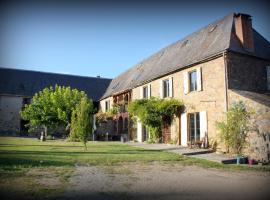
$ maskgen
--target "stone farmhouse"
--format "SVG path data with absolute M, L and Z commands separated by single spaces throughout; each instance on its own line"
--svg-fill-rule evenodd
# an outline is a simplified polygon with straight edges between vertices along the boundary
M 100 110 L 105 113 L 115 104 L 120 105 L 120 112 L 114 116 L 114 125 L 111 133 L 118 134 L 127 134 L 129 139 L 141 142 L 147 141 L 149 136 L 147 129 L 138 121 L 132 124 L 127 111 L 127 106 L 131 100 L 153 97 L 181 99 L 185 105 L 185 110 L 178 116 L 171 120 L 163 120 L 162 142 L 167 143 L 174 141 L 183 146 L 187 146 L 192 141 L 199 142 L 206 137 L 210 141 L 217 139 L 216 121 L 225 120 L 225 113 L 234 102 L 241 100 L 251 109 L 255 111 L 251 121 L 255 128 L 249 132 L 249 143 L 248 154 L 260 160 L 270 160 L 270 154 L 270 43 L 252 27 L 252 20 L 250 15 L 238 13 L 232 13 L 219 20 L 212 23 L 163 49 L 129 69 L 112 80 L 109 86 L 100 101 Z
M 97 77 L 96 78 L 90 77 L 78 76 L 61 74 L 51 73 L 47 73 L 34 71 L 0 68 L 0 130 L 1 134 L 21 134 L 27 131 L 24 126 L 25 122 L 21 118 L 19 113 L 22 107 L 26 104 L 30 103 L 32 96 L 37 92 L 45 88 L 45 87 L 54 86 L 57 84 L 63 86 L 69 86 L 86 92 L 89 98 L 91 98 L 98 107 L 98 101 L 101 97 L 105 91 L 112 79 L 108 79 Z
M 252 27 L 251 15 L 239 13 L 232 13 L 210 24 L 163 49 L 129 69 L 112 80 L 110 79 L 77 76 L 0 68 L 0 132 L 15 133 L 23 132 L 24 123 L 19 116 L 19 112 L 25 103 L 29 103 L 32 96 L 43 88 L 57 84 L 85 91 L 89 97 L 99 106 L 101 112 L 107 112 L 115 104 L 119 105 L 120 109 L 109 125 L 98 126 L 97 133 L 105 132 L 112 136 L 123 137 L 140 142 L 148 141 L 149 135 L 148 131 L 139 120 L 133 123 L 127 111 L 128 103 L 134 100 L 153 97 L 166 98 L 175 98 L 184 102 L 184 111 L 172 119 L 164 119 L 162 131 L 162 143 L 169 143 L 174 142 L 185 147 L 193 142 L 198 144 L 205 139 L 210 142 L 216 140 L 218 133 L 215 122 L 225 120 L 225 114 L 233 103 L 242 100 L 254 113 L 251 120 L 253 127 L 248 134 L 249 146 L 245 149 L 254 159 L 270 161 L 270 43 Z M 220 149 L 224 148 L 220 145 Z

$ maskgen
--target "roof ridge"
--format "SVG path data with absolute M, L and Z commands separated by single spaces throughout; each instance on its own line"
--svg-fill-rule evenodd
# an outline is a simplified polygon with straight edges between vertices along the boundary
M 53 72 L 48 72 L 35 70 L 23 69 L 14 68 L 2 67 L 0 65 L 0 69 L 9 70 L 20 71 L 31 72 L 35 73 L 50 74 L 54 75 L 67 76 L 78 77 L 85 78 L 100 79 L 112 80 L 112 78 L 98 77 L 88 76 L 80 75 L 68 74 Z

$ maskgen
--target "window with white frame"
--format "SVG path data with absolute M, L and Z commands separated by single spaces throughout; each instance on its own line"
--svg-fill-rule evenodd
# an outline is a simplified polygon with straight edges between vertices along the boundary
M 149 98 L 148 95 L 149 94 L 148 90 L 148 86 L 144 86 L 143 89 L 143 98 L 145 99 Z
M 193 142 L 200 141 L 200 113 L 190 113 L 189 116 L 189 141 Z
M 106 101 L 105 102 L 105 112 L 109 111 L 110 109 L 110 101 L 108 100 Z
M 165 98 L 171 96 L 169 95 L 170 91 L 170 88 L 169 79 L 165 79 L 167 80 L 163 80 L 163 97 Z
M 190 93 L 192 91 L 196 91 L 197 89 L 197 71 L 193 71 L 189 73 L 189 83 Z
M 184 77 L 184 94 L 188 94 L 189 92 L 196 91 L 202 91 L 202 78 L 201 67 L 198 67 L 197 69 L 190 71 L 186 71 L 183 73 Z
M 270 90 L 270 66 L 268 66 L 266 67 L 267 75 L 267 89 Z

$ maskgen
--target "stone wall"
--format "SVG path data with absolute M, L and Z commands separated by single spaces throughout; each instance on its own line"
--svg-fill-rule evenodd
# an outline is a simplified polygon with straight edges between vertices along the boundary
M 212 138 L 216 137 L 216 121 L 224 120 L 224 114 L 226 106 L 225 97 L 225 77 L 224 60 L 222 56 L 213 60 L 203 63 L 197 65 L 163 77 L 156 80 L 150 82 L 151 86 L 151 96 L 160 97 L 160 80 L 166 79 L 172 76 L 173 80 L 173 98 L 175 98 L 184 101 L 185 109 L 186 113 L 195 112 L 207 111 L 208 132 L 208 136 Z M 184 95 L 184 72 L 189 71 L 193 71 L 199 67 L 201 67 L 202 73 L 202 91 L 195 91 Z M 178 115 L 174 120 L 172 128 L 172 139 L 180 136 L 180 120 Z M 140 99 L 140 87 L 146 86 L 145 85 L 132 89 L 132 100 L 136 99 Z
M 268 95 L 247 91 L 229 90 L 228 93 L 229 106 L 234 102 L 239 101 L 243 101 L 246 105 L 249 111 L 253 112 L 250 121 L 250 130 L 248 134 L 248 144 L 244 151 L 244 153 L 248 155 L 252 158 L 261 161 L 270 161 L 270 147 L 269 149 L 270 143 L 270 96 Z
M 24 98 L 16 96 L 0 95 L 0 133 L 2 134 L 6 133 L 11 134 L 18 134 L 20 131 L 20 124 L 21 120 L 20 115 L 19 113 L 22 107 L 23 99 Z
M 228 89 L 242 90 L 259 92 L 268 90 L 267 89 L 267 79 L 266 66 L 270 66 L 270 61 L 268 61 L 256 58 L 249 56 L 233 53 L 229 53 L 227 56 L 227 60 L 228 82 Z

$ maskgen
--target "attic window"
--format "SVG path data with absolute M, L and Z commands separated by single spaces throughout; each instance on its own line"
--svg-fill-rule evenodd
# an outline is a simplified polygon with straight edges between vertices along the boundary
M 135 69 L 140 70 L 142 66 L 142 63 L 140 63 L 137 67 L 137 68 Z
M 209 30 L 209 33 L 213 32 L 216 28 L 218 26 L 216 25 L 212 26 L 211 26 Z
M 119 82 L 113 86 L 112 89 L 114 89 L 118 87 L 119 83 Z
M 185 40 L 182 45 L 182 47 L 186 46 L 189 42 L 189 40 Z
M 162 57 L 164 55 L 165 51 L 165 50 L 161 52 L 160 52 L 158 56 L 158 58 Z

